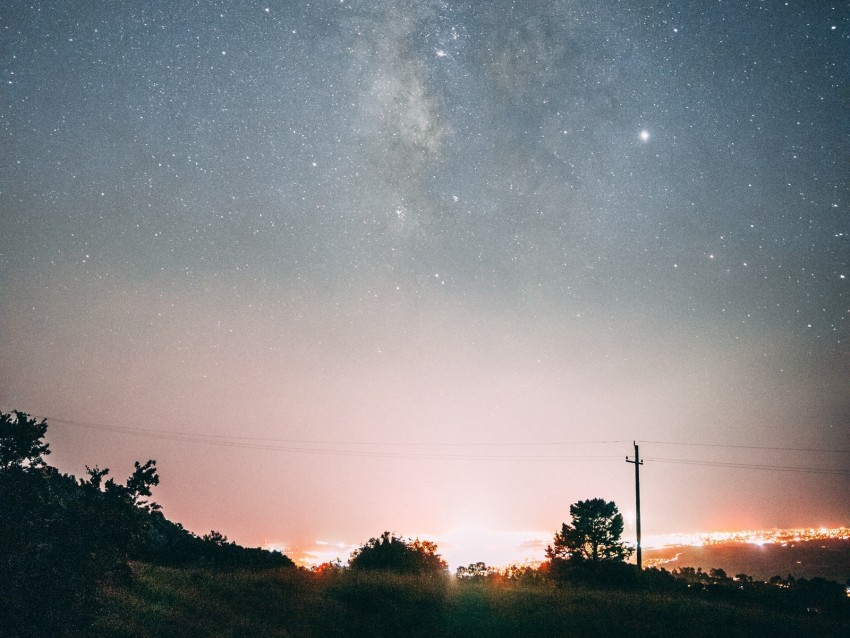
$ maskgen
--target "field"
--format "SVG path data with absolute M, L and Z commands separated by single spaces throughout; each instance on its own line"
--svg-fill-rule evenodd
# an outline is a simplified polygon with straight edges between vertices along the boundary
M 293 636 L 495 636 L 748 636 L 847 636 L 850 625 L 848 613 L 812 613 L 802 609 L 780 608 L 739 595 L 733 590 L 724 595 L 692 591 L 603 590 L 579 585 L 557 586 L 548 581 L 515 582 L 503 581 L 462 582 L 450 577 L 420 577 L 344 571 L 320 575 L 290 568 L 261 571 L 236 570 L 174 569 L 134 563 L 132 584 L 106 588 L 104 607 L 87 635 L 135 637 L 158 636 Z

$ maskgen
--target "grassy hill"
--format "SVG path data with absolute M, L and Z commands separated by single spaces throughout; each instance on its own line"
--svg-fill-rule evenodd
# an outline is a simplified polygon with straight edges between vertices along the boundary
M 527 582 L 501 581 L 464 582 L 448 577 L 423 577 L 343 571 L 321 575 L 290 568 L 270 570 L 242 570 L 180 569 L 133 563 L 131 584 L 106 588 L 103 593 L 104 607 L 87 635 L 134 637 L 163 636 L 282 636 L 293 637 L 324 636 L 696 636 L 850 636 L 850 616 L 847 609 L 818 613 L 754 600 L 738 592 L 615 590 L 579 585 L 557 586 L 549 580 Z

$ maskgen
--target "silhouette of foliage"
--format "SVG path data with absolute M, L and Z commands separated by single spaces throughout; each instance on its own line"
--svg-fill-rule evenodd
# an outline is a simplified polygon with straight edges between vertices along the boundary
M 223 547 L 230 544 L 226 536 L 215 530 L 211 530 L 210 533 L 206 534 L 202 536 L 202 540 L 208 543 L 211 543 L 219 547 Z
M 620 540 L 623 530 L 623 519 L 615 504 L 598 498 L 575 503 L 570 506 L 571 524 L 563 523 L 560 530 L 555 533 L 553 544 L 546 548 L 548 563 L 545 568 L 546 573 L 557 581 L 579 580 L 607 587 L 623 587 L 633 585 L 637 577 L 636 568 L 623 562 L 633 551 Z
M 158 505 L 150 500 L 152 488 L 159 483 L 155 460 L 135 464 L 133 472 L 123 485 L 108 477 L 109 469 L 86 467 L 86 478 L 78 479 L 44 463 L 43 456 L 50 452 L 43 440 L 47 429 L 47 421 L 38 422 L 25 413 L 16 411 L 8 414 L 0 413 L 0 636 L 55 636 L 84 634 L 99 611 L 99 588 L 104 584 L 126 585 L 131 577 L 130 558 L 140 558 L 163 562 L 181 555 L 181 560 L 219 566 L 292 566 L 292 561 L 281 554 L 239 547 L 220 535 L 201 539 L 162 517 Z
M 559 560 L 572 559 L 596 561 L 622 561 L 632 554 L 632 549 L 620 541 L 624 527 L 623 519 L 614 502 L 609 502 L 597 498 L 578 502 L 570 506 L 572 524 L 563 523 L 560 531 L 556 532 L 553 545 L 547 547 L 546 554 L 550 560 Z
M 370 539 L 366 544 L 352 553 L 349 563 L 350 569 L 357 571 L 386 571 L 407 574 L 433 574 L 445 571 L 447 567 L 446 562 L 436 553 L 437 547 L 434 542 L 418 540 L 406 541 L 386 530 L 380 537 Z
M 133 473 L 128 479 L 126 485 L 126 490 L 134 505 L 146 511 L 150 511 L 160 509 L 157 504 L 143 500 L 143 497 L 148 497 L 152 495 L 151 488 L 159 484 L 159 478 L 156 472 L 155 461 L 149 459 L 144 465 L 140 465 L 138 461 L 133 464 L 135 468 Z
M 506 580 L 515 582 L 536 583 L 546 578 L 545 568 L 541 569 L 542 565 L 536 567 L 524 564 L 512 564 L 501 571 L 501 576 Z
M 43 418 L 39 423 L 26 412 L 14 411 L 10 413 L 0 413 L 0 470 L 29 467 L 35 468 L 45 465 L 42 457 L 50 454 L 49 445 L 42 441 L 48 426 Z
M 258 548 L 247 548 L 229 541 L 226 536 L 214 531 L 200 537 L 187 530 L 181 525 L 166 519 L 160 512 L 156 511 L 150 514 L 143 541 L 132 557 L 150 563 L 175 567 L 212 567 L 220 569 L 250 568 L 255 569 L 294 567 L 293 560 L 278 551 L 271 551 Z
M 742 597 L 778 608 L 789 609 L 804 613 L 817 614 L 826 612 L 848 615 L 850 604 L 846 594 L 846 588 L 839 583 L 818 577 L 809 580 L 805 578 L 795 578 L 789 574 L 786 579 L 777 575 L 764 582 L 742 573 L 730 578 L 723 569 L 715 568 L 705 571 L 700 568 L 683 567 L 672 572 L 672 576 L 691 590 L 710 597 L 733 601 Z
M 154 461 L 139 466 L 124 486 L 106 477 L 109 470 L 87 468 L 88 478 L 79 480 L 45 464 L 42 456 L 49 451 L 42 439 L 48 429 L 45 421 L 38 422 L 21 412 L 0 415 L 2 434 L 0 438 L 0 499 L 3 514 L 0 518 L 0 619 L 0 634 L 17 636 L 36 635 L 58 635 L 83 629 L 97 611 L 97 587 L 106 581 L 123 582 L 129 575 L 127 561 L 134 546 L 141 539 L 148 512 L 157 506 L 140 500 L 158 480 Z

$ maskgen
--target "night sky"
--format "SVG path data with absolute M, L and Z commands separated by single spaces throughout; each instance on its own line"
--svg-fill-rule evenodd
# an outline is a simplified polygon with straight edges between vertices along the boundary
M 52 464 L 76 475 L 95 463 L 124 478 L 136 459 L 156 458 L 163 482 L 154 494 L 167 516 L 202 534 L 214 528 L 243 544 L 284 546 L 288 552 L 315 551 L 314 541 L 357 545 L 387 529 L 437 539 L 450 556 L 461 538 L 526 544 L 529 557 L 543 558 L 531 536 L 551 537 L 577 499 L 615 499 L 634 534 L 633 439 L 640 443 L 643 533 L 842 524 L 850 522 L 850 215 L 850 9 L 845 1 L 474 1 L 331 0 L 275 2 L 11 2 L 0 9 L 0 408 L 48 417 Z

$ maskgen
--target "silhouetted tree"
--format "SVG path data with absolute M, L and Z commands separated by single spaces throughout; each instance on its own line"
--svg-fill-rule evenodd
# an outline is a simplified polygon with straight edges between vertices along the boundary
M 147 512 L 159 509 L 159 505 L 143 499 L 152 495 L 151 488 L 159 484 L 159 477 L 156 471 L 155 461 L 151 459 L 141 466 L 138 461 L 134 462 L 134 472 L 128 479 L 126 483 L 126 493 L 136 507 Z
M 512 564 L 502 570 L 503 577 L 508 580 L 534 582 L 546 577 L 546 570 L 545 566 L 537 566 L 518 564 Z
M 713 582 L 717 584 L 732 584 L 732 579 L 728 575 L 724 569 L 720 568 L 711 568 L 709 571 L 709 579 Z
M 18 469 L 28 467 L 35 468 L 44 466 L 43 456 L 50 454 L 49 445 L 42 441 L 48 427 L 44 418 L 39 422 L 28 414 L 17 410 L 10 413 L 0 413 L 0 470 Z
M 437 547 L 434 542 L 418 540 L 406 541 L 386 530 L 381 536 L 371 539 L 363 546 L 353 552 L 349 561 L 349 567 L 355 571 L 361 570 L 386 571 L 411 574 L 434 574 L 446 570 L 447 564 L 436 551 Z
M 546 554 L 550 560 L 565 560 L 572 559 L 597 561 L 623 561 L 632 554 L 632 549 L 620 541 L 624 526 L 623 519 L 614 502 L 610 502 L 597 498 L 578 502 L 570 506 L 572 524 L 563 523 L 560 531 L 556 532 L 553 545 L 547 547 Z
M 735 575 L 735 580 L 743 585 L 751 585 L 754 581 L 753 577 L 744 573 L 739 573 Z
M 215 530 L 211 530 L 209 534 L 205 534 L 202 538 L 202 540 L 208 543 L 221 547 L 225 546 L 230 544 L 226 536 Z
M 43 440 L 47 429 L 46 420 L 38 422 L 25 413 L 17 411 L 8 414 L 0 413 L 0 637 L 83 635 L 98 609 L 98 587 L 105 582 L 122 582 L 130 578 L 129 559 L 133 557 L 169 564 L 200 564 L 233 567 L 273 567 L 294 566 L 291 560 L 280 553 L 240 547 L 215 531 L 205 540 L 166 520 L 150 497 L 159 480 L 155 460 L 135 464 L 133 473 L 123 485 L 108 477 L 109 470 L 86 466 L 86 477 L 79 480 L 45 464 L 43 456 L 50 452 Z
M 158 506 L 143 500 L 158 481 L 155 463 L 138 464 L 125 486 L 107 478 L 108 469 L 87 468 L 87 479 L 78 480 L 45 464 L 43 456 L 50 451 L 43 441 L 47 428 L 47 421 L 38 422 L 25 413 L 16 411 L 9 414 L 0 413 L 0 635 L 62 635 L 67 632 L 82 631 L 97 609 L 97 587 L 107 579 L 125 579 L 129 574 L 128 559 L 134 544 L 140 541 L 148 516 Z

